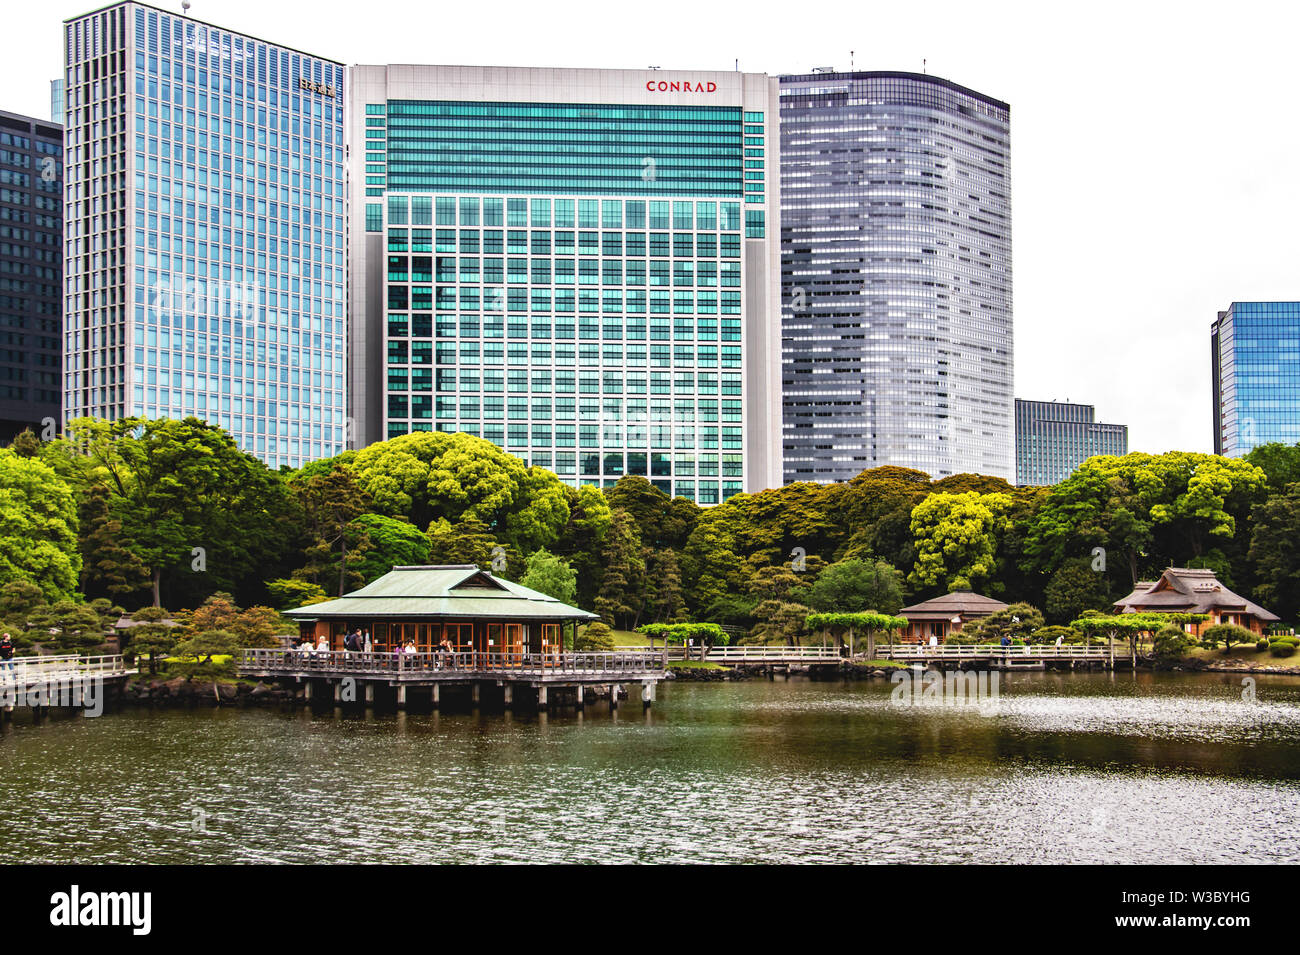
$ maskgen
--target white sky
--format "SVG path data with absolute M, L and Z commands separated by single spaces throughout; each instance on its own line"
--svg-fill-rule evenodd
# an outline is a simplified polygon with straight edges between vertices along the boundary
M 687 69 L 732 69 L 779 74 L 826 66 L 848 69 L 851 49 L 858 69 L 920 70 L 924 57 L 931 72 L 1011 103 L 1017 397 L 1092 402 L 1101 420 L 1129 424 L 1131 450 L 1212 450 L 1208 325 L 1233 300 L 1300 299 L 1296 224 L 1300 219 L 1300 126 L 1297 122 L 1296 30 L 1300 12 L 1281 3 L 1095 2 L 1088 5 L 967 0 L 882 4 L 834 2 L 779 5 L 800 12 L 777 23 L 764 18 L 777 5 L 686 2 L 680 0 L 454 3 L 405 0 L 276 0 L 194 0 L 191 16 L 347 63 L 415 62 L 496 65 Z M 48 117 L 48 82 L 61 71 L 61 20 L 102 4 L 58 1 L 7 3 L 0 42 L 0 108 Z M 179 12 L 180 2 L 156 4 Z

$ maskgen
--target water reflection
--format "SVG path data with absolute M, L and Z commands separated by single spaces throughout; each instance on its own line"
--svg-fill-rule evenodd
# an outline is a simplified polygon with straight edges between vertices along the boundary
M 1259 677 L 1254 703 L 1243 700 L 1240 676 L 1119 673 L 1111 674 L 1011 674 L 1003 680 L 995 709 L 983 716 L 975 707 L 892 704 L 889 683 L 816 683 L 799 680 L 662 687 L 656 708 L 594 706 L 546 715 L 469 710 L 425 714 L 356 710 L 128 712 L 99 719 L 68 719 L 14 726 L 0 742 L 0 861 L 158 862 L 572 861 L 1279 862 L 1300 860 L 1294 841 L 1300 792 L 1300 680 Z M 201 832 L 193 827 L 196 809 L 207 819 Z

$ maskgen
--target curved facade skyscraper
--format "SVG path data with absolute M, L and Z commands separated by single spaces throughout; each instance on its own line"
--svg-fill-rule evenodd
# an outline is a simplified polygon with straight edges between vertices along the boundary
M 1009 105 L 935 76 L 893 72 L 820 73 L 780 78 L 783 428 L 784 479 L 828 482 L 850 478 L 865 468 L 887 465 L 915 467 L 937 477 L 968 471 L 1014 479 L 1014 431 Z

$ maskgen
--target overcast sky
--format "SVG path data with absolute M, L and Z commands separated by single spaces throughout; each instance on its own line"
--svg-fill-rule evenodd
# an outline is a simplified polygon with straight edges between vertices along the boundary
M 1129 424 L 1131 450 L 1212 450 L 1208 325 L 1233 300 L 1299 299 L 1300 127 L 1297 121 L 1296 29 L 1300 14 L 1280 2 L 1025 4 L 970 0 L 917 3 L 782 3 L 783 21 L 769 21 L 779 5 L 687 2 L 540 2 L 450 3 L 368 0 L 362 3 L 243 0 L 194 0 L 191 16 L 347 63 L 391 62 L 624 68 L 733 69 L 778 74 L 825 66 L 866 69 L 927 70 L 1012 104 L 1016 396 L 1095 403 L 1100 420 Z M 103 4 L 56 2 L 7 3 L 0 59 L 0 108 L 47 117 L 49 80 L 61 72 L 61 20 Z

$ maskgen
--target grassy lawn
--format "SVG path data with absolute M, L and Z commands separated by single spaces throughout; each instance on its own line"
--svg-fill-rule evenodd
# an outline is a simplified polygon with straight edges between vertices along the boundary
M 1274 657 L 1268 650 L 1258 651 L 1252 643 L 1247 645 L 1234 645 L 1230 653 L 1225 654 L 1221 648 L 1213 649 L 1197 648 L 1190 651 L 1187 656 L 1207 663 L 1226 662 L 1238 663 L 1237 662 L 1279 666 L 1293 666 L 1300 665 L 1300 653 L 1287 657 Z
M 729 668 L 720 664 L 712 662 L 694 660 L 692 661 L 677 661 L 668 665 L 668 668 L 674 670 L 724 670 Z
M 633 631 L 614 629 L 612 630 L 614 642 L 616 647 L 642 647 L 650 645 L 648 639 L 645 635 L 637 633 Z M 656 646 L 662 646 L 663 640 L 658 640 Z

